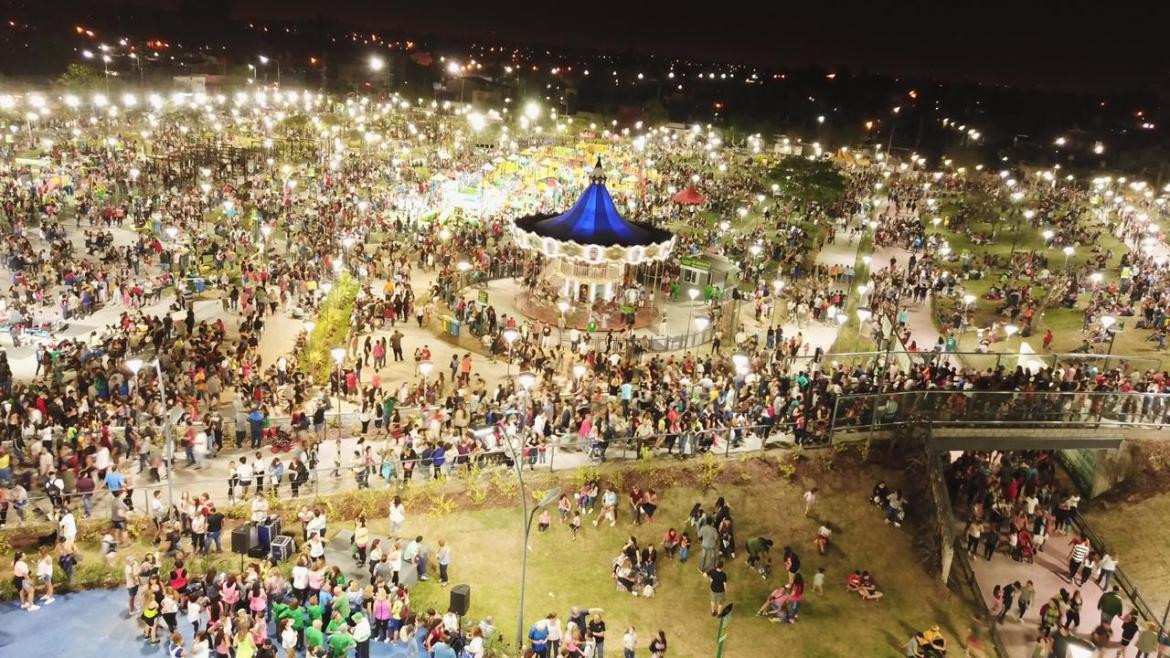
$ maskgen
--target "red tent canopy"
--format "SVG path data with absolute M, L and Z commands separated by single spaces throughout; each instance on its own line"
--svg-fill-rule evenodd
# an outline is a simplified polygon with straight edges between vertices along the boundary
M 685 189 L 676 194 L 672 198 L 673 201 L 683 205 L 697 205 L 705 202 L 705 197 L 698 192 L 693 186 L 687 186 Z

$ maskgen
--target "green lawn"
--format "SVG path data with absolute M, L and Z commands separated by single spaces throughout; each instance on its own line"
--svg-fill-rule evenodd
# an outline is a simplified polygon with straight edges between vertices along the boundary
M 811 540 L 818 525 L 803 516 L 800 483 L 771 479 L 718 488 L 706 494 L 676 489 L 663 495 L 660 514 L 652 525 L 634 528 L 624 513 L 617 528 L 594 528 L 589 522 L 575 542 L 555 520 L 548 534 L 535 533 L 530 542 L 526 626 L 552 610 L 565 617 L 571 605 L 605 608 L 611 637 L 620 635 L 628 624 L 636 626 L 643 645 L 658 628 L 666 631 L 673 656 L 705 656 L 714 655 L 716 624 L 708 615 L 708 587 L 697 569 L 697 550 L 685 566 L 664 558 L 659 569 L 661 584 L 655 598 L 648 600 L 617 592 L 610 576 L 610 563 L 630 533 L 642 543 L 659 542 L 667 526 L 680 527 L 692 503 L 700 501 L 711 507 L 718 494 L 726 497 L 736 514 L 738 543 L 761 533 L 774 539 L 778 548 L 791 544 L 803 558 L 803 573 L 810 584 L 817 567 L 826 567 L 827 593 L 808 597 L 796 625 L 776 625 L 753 615 L 773 586 L 784 582 L 778 573 L 767 582 L 746 568 L 741 552 L 729 567 L 729 601 L 735 604 L 726 650 L 727 656 L 787 655 L 817 657 L 902 655 L 895 645 L 914 631 L 938 622 L 955 643 L 966 634 L 971 613 L 962 602 L 934 582 L 913 558 L 910 531 L 885 525 L 877 511 L 864 502 L 872 482 L 883 476 L 892 484 L 902 481 L 898 473 L 875 468 L 858 479 L 832 473 L 821 476 L 820 515 L 834 524 L 834 543 L 827 559 L 817 556 Z M 431 542 L 443 537 L 453 546 L 452 582 L 472 585 L 473 617 L 491 614 L 507 639 L 515 633 L 521 536 L 519 511 L 513 508 L 467 512 L 445 518 L 410 517 L 404 531 L 423 534 Z M 870 569 L 887 595 L 881 602 L 866 604 L 843 590 L 843 580 L 853 568 Z M 446 607 L 446 593 L 428 585 L 415 593 L 423 606 Z M 373 522 L 375 534 L 386 532 L 385 520 Z M 779 654 L 764 647 L 785 646 Z

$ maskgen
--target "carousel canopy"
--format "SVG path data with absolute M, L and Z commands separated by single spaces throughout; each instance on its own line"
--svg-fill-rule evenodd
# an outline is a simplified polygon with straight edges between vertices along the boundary
M 705 202 L 705 197 L 701 194 L 692 186 L 688 186 L 673 196 L 672 200 L 677 203 L 684 205 L 697 205 Z
M 518 219 L 515 223 L 518 230 L 546 239 L 550 238 L 560 242 L 571 242 L 581 246 L 620 247 L 651 246 L 670 242 L 674 237 L 669 232 L 646 224 L 627 220 L 620 215 L 605 185 L 606 179 L 599 159 L 591 177 L 591 183 L 580 198 L 567 212 L 557 216 L 538 215 Z

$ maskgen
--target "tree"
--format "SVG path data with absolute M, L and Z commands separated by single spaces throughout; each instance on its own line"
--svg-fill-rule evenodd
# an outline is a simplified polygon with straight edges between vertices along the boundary
M 95 84 L 99 78 L 98 72 L 93 68 L 84 64 L 78 63 L 70 63 L 66 68 L 64 72 L 57 80 L 58 84 L 70 89 L 81 89 L 86 88 Z
M 846 180 L 844 176 L 833 162 L 822 159 L 810 160 L 803 157 L 791 156 L 784 159 L 770 171 L 770 176 L 780 187 L 780 194 L 790 200 L 800 202 L 814 201 L 822 207 L 831 206 L 841 199 L 845 192 Z

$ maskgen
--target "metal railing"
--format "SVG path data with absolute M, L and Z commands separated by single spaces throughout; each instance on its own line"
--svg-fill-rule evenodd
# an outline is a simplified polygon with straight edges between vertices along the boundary
M 1159 636 L 1165 635 L 1166 631 L 1165 625 L 1166 615 L 1161 618 L 1156 617 L 1154 611 L 1141 593 L 1137 584 L 1118 566 L 1114 572 L 1113 582 L 1120 586 L 1121 590 L 1143 618 L 1159 624 Z M 1070 518 L 1078 533 L 1088 539 L 1093 550 L 1102 555 L 1108 553 L 1108 545 L 1092 528 L 1078 510 L 1074 510 L 1073 514 Z M 1170 600 L 1166 610 L 1170 613 Z
M 397 488 L 432 479 L 458 479 L 474 466 L 487 470 L 498 468 L 514 469 L 517 463 L 531 471 L 564 471 L 594 464 L 669 457 L 682 459 L 707 453 L 726 458 L 788 445 L 781 437 L 787 428 L 783 425 L 769 426 L 760 425 L 737 428 L 721 428 L 634 437 L 623 436 L 604 444 L 579 438 L 575 433 L 564 433 L 541 446 L 525 446 L 528 433 L 507 433 L 498 440 L 492 426 L 467 430 L 476 438 L 476 450 L 461 456 L 454 447 L 446 451 L 442 465 L 437 471 L 431 457 L 403 460 L 391 451 L 396 445 L 368 436 L 366 445 L 374 448 L 373 460 L 363 472 L 360 462 L 355 464 L 352 457 L 353 445 L 345 446 L 347 457 L 337 460 L 333 454 L 320 454 L 321 447 L 331 444 L 335 433 L 327 428 L 324 440 L 316 445 L 316 453 L 305 453 L 308 477 L 297 486 L 297 495 L 292 495 L 289 465 L 298 453 L 279 451 L 266 446 L 264 450 L 246 448 L 228 460 L 261 451 L 265 464 L 279 456 L 285 467 L 279 486 L 281 499 L 306 500 L 359 488 Z M 138 468 L 135 480 L 146 476 L 151 482 L 133 484 L 134 510 L 146 512 L 155 491 L 168 492 L 168 484 L 173 486 L 175 499 L 185 491 L 193 494 L 214 493 L 218 497 L 241 486 L 227 477 L 187 478 L 183 452 L 178 451 L 169 475 L 164 461 L 155 473 L 151 467 Z M 47 519 L 53 502 L 45 492 L 30 490 L 29 507 L 35 513 Z M 90 496 L 93 509 L 108 510 L 109 491 L 99 482 L 98 487 Z M 73 506 L 82 506 L 86 495 L 77 492 L 72 482 L 58 499 Z M 128 457 L 123 460 L 123 469 L 133 468 L 140 461 Z M 270 475 L 264 474 L 265 490 L 272 491 Z M 359 436 L 351 433 L 344 438 L 355 439 Z
M 867 431 L 909 424 L 928 417 L 935 426 L 971 426 L 1096 428 L 1106 426 L 1157 429 L 1170 423 L 1170 394 L 1099 391 L 1064 392 L 927 390 L 868 394 L 841 395 L 836 398 L 831 419 L 832 433 Z

